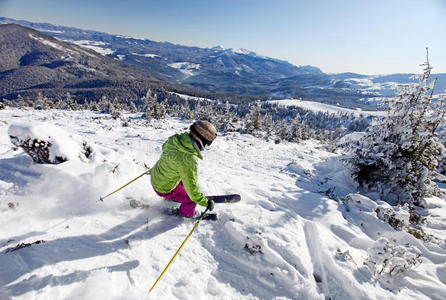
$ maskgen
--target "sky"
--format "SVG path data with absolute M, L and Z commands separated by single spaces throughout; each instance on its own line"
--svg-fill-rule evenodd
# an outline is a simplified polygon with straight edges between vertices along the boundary
M 288 61 L 296 65 L 313 65 L 328 73 L 354 72 L 364 74 L 419 73 L 426 56 L 426 47 L 429 47 L 429 57 L 434 73 L 446 73 L 446 0 L 274 0 L 128 0 L 124 1 L 72 0 L 0 0 L 0 16 L 36 22 L 43 22 L 150 39 L 156 41 L 165 41 L 189 46 L 210 47 L 220 45 L 226 48 L 244 48 L 263 55 Z

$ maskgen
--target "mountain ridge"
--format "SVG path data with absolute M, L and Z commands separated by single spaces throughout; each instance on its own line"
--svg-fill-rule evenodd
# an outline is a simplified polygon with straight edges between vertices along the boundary
M 65 42 L 30 28 L 14 24 L 0 24 L 0 31 L 0 82 L 0 98 L 13 99 L 17 98 L 19 94 L 26 97 L 43 91 L 46 96 L 53 98 L 62 98 L 68 92 L 72 93 L 74 97 L 79 99 L 98 100 L 104 95 L 112 98 L 117 97 L 123 100 L 132 99 L 137 99 L 151 88 L 160 88 L 164 87 L 185 92 L 195 92 L 194 88 L 169 82 L 166 78 L 157 73 L 133 66 L 71 43 Z
M 85 30 L 72 27 L 54 25 L 47 23 L 37 23 L 0 17 L 0 23 L 13 22 L 36 29 L 40 29 L 58 39 L 76 44 L 85 48 L 91 49 L 105 56 L 148 71 L 173 84 L 187 85 L 212 94 L 232 94 L 246 96 L 273 98 L 300 98 L 332 104 L 338 104 L 348 107 L 359 107 L 366 108 L 371 103 L 378 103 L 382 97 L 391 97 L 395 95 L 394 91 L 397 85 L 412 82 L 410 78 L 415 74 L 398 74 L 366 75 L 347 72 L 335 74 L 328 74 L 321 71 L 317 66 L 296 66 L 286 61 L 259 55 L 250 50 L 225 48 L 218 46 L 206 48 L 179 45 L 168 42 L 156 42 L 151 40 L 110 34 L 92 30 Z M 437 87 L 435 93 L 442 93 L 446 86 L 446 74 L 433 74 L 433 78 L 438 77 Z

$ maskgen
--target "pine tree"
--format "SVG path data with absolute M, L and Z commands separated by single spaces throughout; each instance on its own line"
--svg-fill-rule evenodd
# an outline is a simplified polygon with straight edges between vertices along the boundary
M 301 123 L 301 119 L 299 114 L 297 114 L 291 125 L 290 131 L 289 131 L 287 136 L 287 140 L 293 142 L 298 142 L 302 139 L 301 128 L 302 124 Z
M 91 111 L 98 112 L 100 111 L 100 106 L 98 102 L 96 101 L 92 103 L 91 102 L 90 107 Z
M 21 108 L 25 108 L 27 106 L 25 101 L 23 97 L 19 94 L 18 97 L 17 101 L 18 103 L 18 107 Z
M 391 204 L 409 203 L 410 205 L 425 206 L 424 197 L 438 194 L 439 190 L 434 180 L 439 160 L 444 156 L 444 149 L 438 138 L 437 129 L 443 123 L 446 112 L 443 98 L 438 101 L 433 101 L 433 92 L 436 81 L 428 82 L 432 69 L 427 58 L 424 68 L 424 73 L 418 77 L 418 82 L 397 88 L 397 97 L 387 100 L 388 109 L 387 117 L 378 120 L 369 130 L 364 138 L 356 147 L 356 153 L 352 160 L 354 168 L 353 175 L 359 183 L 362 188 L 380 193 L 383 198 Z
M 138 111 L 138 110 L 134 102 L 133 101 L 130 103 L 130 107 L 129 109 L 131 113 L 137 113 Z
M 222 115 L 221 121 L 221 125 L 220 127 L 223 132 L 230 132 L 235 130 L 235 127 L 233 123 L 233 116 L 231 112 L 231 107 L 228 100 L 227 102 L 226 100 L 225 107 L 225 113 L 223 117 Z
M 82 109 L 85 110 L 91 110 L 91 105 L 90 101 L 89 101 L 86 99 L 84 99 L 84 104 L 83 102 Z
M 75 102 L 73 100 L 70 93 L 68 92 L 67 91 L 66 96 L 67 100 L 66 101 L 69 110 L 73 110 L 73 111 L 77 110 L 77 106 Z
M 110 113 L 112 117 L 114 120 L 118 119 L 121 115 L 122 111 L 122 107 L 117 97 L 115 97 L 113 103 L 111 103 L 110 109 Z
M 169 108 L 171 108 L 169 114 L 173 117 L 178 117 L 180 114 L 180 106 L 176 104 L 174 104 L 174 105 Z
M 263 120 L 263 126 L 265 133 L 265 137 L 266 141 L 270 141 L 268 140 L 272 137 L 273 131 L 273 122 L 272 118 L 270 114 L 266 114 Z
M 44 100 L 43 96 L 41 92 L 38 92 L 37 98 L 35 102 L 34 109 L 40 110 L 45 109 L 44 106 Z
M 55 104 L 55 108 L 58 109 L 62 109 L 60 110 L 66 109 L 68 108 L 67 103 L 60 98 L 59 97 Z
M 98 104 L 99 108 L 99 112 L 104 113 L 109 113 L 110 111 L 110 102 L 107 97 L 106 95 L 103 95 L 101 99 Z
M 310 139 L 311 135 L 311 133 L 308 127 L 307 126 L 307 119 L 304 119 L 301 124 L 300 132 L 302 141 L 303 140 L 307 140 Z
M 288 123 L 284 120 L 280 120 L 277 125 L 279 136 L 278 136 L 281 141 L 282 141 L 286 140 L 288 132 Z
M 182 116 L 188 120 L 193 120 L 195 119 L 195 115 L 194 111 L 190 109 L 190 106 L 188 101 L 186 100 L 182 107 L 180 111 L 184 113 L 183 114 Z
M 258 135 L 262 128 L 261 109 L 260 101 L 256 101 L 254 105 L 250 104 L 248 108 L 250 110 L 246 117 L 246 132 L 250 134 Z

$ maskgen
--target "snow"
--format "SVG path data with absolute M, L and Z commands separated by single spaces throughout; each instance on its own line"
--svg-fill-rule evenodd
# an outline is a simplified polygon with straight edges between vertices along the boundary
M 131 53 L 134 55 L 141 56 L 149 58 L 161 57 L 159 55 L 146 53 L 147 54 Z
M 329 113 L 338 114 L 350 114 L 356 116 L 361 116 L 359 115 L 368 116 L 383 116 L 387 113 L 384 111 L 366 111 L 359 109 L 350 109 L 339 106 L 332 105 L 323 103 L 298 99 L 284 99 L 280 100 L 272 100 L 266 101 L 267 103 L 276 104 L 280 106 L 294 106 L 298 107 L 315 112 Z
M 56 30 L 52 30 L 39 28 L 38 30 L 42 32 L 46 32 L 51 33 L 61 34 L 65 33 L 64 31 Z
M 174 63 L 171 63 L 167 65 L 173 68 L 178 69 L 183 73 L 189 76 L 193 76 L 194 74 L 194 70 L 197 70 L 201 68 L 200 64 L 193 63 L 187 62 L 178 62 Z
M 54 162 L 56 157 L 71 160 L 78 159 L 81 157 L 82 147 L 82 140 L 80 137 L 71 135 L 67 132 L 60 128 L 48 123 L 36 122 L 28 122 L 24 123 L 12 124 L 9 128 L 7 135 L 15 137 L 22 142 L 27 141 L 33 142 L 34 140 L 45 141 L 51 143 L 49 159 Z
M 207 102 L 209 102 L 216 101 L 211 99 L 200 97 L 192 96 L 184 94 L 176 93 L 171 93 L 178 96 L 183 99 L 188 100 L 202 101 Z
M 115 35 L 118 37 L 124 39 L 132 39 L 144 41 L 148 41 L 149 39 L 141 37 L 134 36 L 120 35 Z
M 33 34 L 29 34 L 30 38 L 31 38 L 40 42 L 46 45 L 61 51 L 71 53 L 76 53 L 80 54 L 80 52 L 75 50 L 64 47 L 54 42 L 48 40 L 41 37 L 39 37 Z M 85 51 L 81 50 L 80 50 L 82 53 L 87 55 L 93 57 L 93 55 Z
M 210 148 L 203 152 L 204 160 L 199 162 L 199 185 L 204 194 L 240 193 L 243 201 L 235 204 L 216 204 L 219 221 L 202 221 L 153 291 L 148 291 L 192 228 L 195 222 L 163 214 L 162 210 L 170 204 L 156 195 L 145 176 L 102 202 L 98 199 L 146 171 L 144 164 L 151 166 L 158 160 L 163 142 L 172 134 L 186 130 L 190 122 L 174 119 L 148 123 L 134 114 L 123 114 L 129 126 L 122 126 L 123 120 L 114 120 L 108 115 L 91 112 L 45 111 L 5 108 L 0 113 L 0 298 L 27 299 L 344 299 L 443 299 L 446 292 L 446 202 L 437 198 L 427 199 L 431 213 L 426 222 L 426 231 L 439 237 L 438 242 L 423 242 L 404 231 L 397 231 L 377 217 L 375 210 L 383 203 L 356 193 L 356 186 L 342 162 L 342 154 L 328 152 L 320 142 L 311 140 L 300 143 L 274 143 L 237 133 L 219 136 Z M 51 136 L 54 141 L 77 147 L 82 139 L 92 146 L 94 155 L 83 160 L 73 157 L 65 163 L 54 165 L 35 164 L 21 149 L 15 148 L 9 140 L 8 134 Z M 418 255 L 422 261 L 398 274 L 379 273 L 380 267 L 400 266 Z M 128 205 L 130 197 L 151 205 L 148 210 L 133 209 Z M 45 242 L 13 251 L 21 243 L 32 243 L 41 240 Z M 380 255 L 384 246 L 389 251 Z M 402 209 L 400 217 L 407 218 Z
M 100 41 L 78 40 L 70 40 L 67 42 L 71 42 L 76 44 L 81 47 L 93 50 L 104 56 L 109 55 L 114 53 L 115 51 L 105 47 L 110 44 L 108 44 Z

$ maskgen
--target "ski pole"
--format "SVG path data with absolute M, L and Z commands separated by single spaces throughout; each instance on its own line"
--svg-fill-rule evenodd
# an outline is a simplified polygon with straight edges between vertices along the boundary
M 206 208 L 206 209 L 195 224 L 194 226 L 179 248 L 175 254 L 165 268 L 161 274 L 153 285 L 149 291 L 149 293 L 152 291 L 158 282 L 167 270 L 180 251 L 185 244 L 188 239 L 196 228 L 201 220 L 202 220 L 204 216 L 208 210 L 208 208 Z
M 115 193 L 119 191 L 128 185 L 132 183 L 141 177 L 145 175 L 150 173 L 152 169 L 151 168 L 149 169 L 142 174 L 137 177 L 131 181 L 114 191 L 107 195 L 103 197 L 100 197 L 100 201 L 102 201 L 106 198 Z

